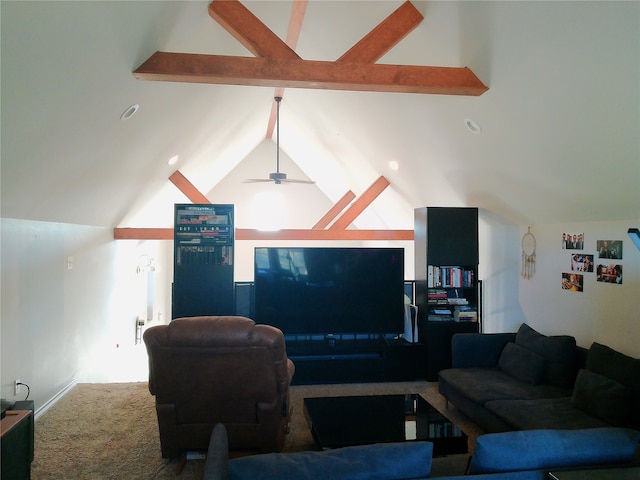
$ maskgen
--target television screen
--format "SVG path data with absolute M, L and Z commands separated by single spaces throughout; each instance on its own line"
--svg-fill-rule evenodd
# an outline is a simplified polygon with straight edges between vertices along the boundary
M 402 334 L 404 327 L 404 250 L 400 248 L 291 248 L 257 247 L 255 251 L 255 322 L 277 326 L 287 335 L 368 334 Z

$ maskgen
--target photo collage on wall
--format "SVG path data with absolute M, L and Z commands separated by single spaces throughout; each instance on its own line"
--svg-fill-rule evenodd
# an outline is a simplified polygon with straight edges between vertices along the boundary
M 584 275 L 595 273 L 597 282 L 616 284 L 622 284 L 622 264 L 618 262 L 623 259 L 623 242 L 619 240 L 596 240 L 595 253 L 587 253 L 583 252 L 585 244 L 584 233 L 562 233 L 562 250 L 575 250 L 575 252 L 570 252 L 568 262 L 570 271 L 562 273 L 562 289 L 566 290 L 582 292 L 584 288 Z

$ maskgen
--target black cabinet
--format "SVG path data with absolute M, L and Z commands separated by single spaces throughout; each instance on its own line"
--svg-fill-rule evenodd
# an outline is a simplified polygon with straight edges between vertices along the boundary
M 414 215 L 415 267 L 415 303 L 418 307 L 419 336 L 420 342 L 424 344 L 427 352 L 427 380 L 437 380 L 437 371 L 450 366 L 451 335 L 460 332 L 477 332 L 481 330 L 481 299 L 479 294 L 478 265 L 479 254 L 478 239 L 478 208 L 425 207 L 415 209 Z
M 34 401 L 17 401 L 0 422 L 1 446 L 0 445 L 1 469 L 0 479 L 26 480 L 31 478 L 31 467 L 34 457 Z
M 175 204 L 174 241 L 174 268 L 172 310 L 172 318 L 205 315 L 235 315 L 233 263 L 234 259 L 234 205 L 188 204 Z
M 295 363 L 296 369 L 292 384 L 315 384 L 394 381 L 410 381 L 424 378 L 425 348 L 421 343 L 409 343 L 402 339 L 387 338 L 375 334 L 368 339 L 346 340 L 339 337 L 332 337 L 321 340 L 286 340 L 287 355 Z

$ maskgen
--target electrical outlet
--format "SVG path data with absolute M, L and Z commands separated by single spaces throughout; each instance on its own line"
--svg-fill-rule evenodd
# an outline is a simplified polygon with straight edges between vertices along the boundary
M 14 383 L 14 396 L 17 396 L 19 393 L 21 380 L 20 379 L 16 379 Z

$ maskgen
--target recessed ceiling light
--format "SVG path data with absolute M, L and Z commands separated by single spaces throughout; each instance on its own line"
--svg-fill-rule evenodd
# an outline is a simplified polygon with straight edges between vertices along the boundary
M 139 108 L 139 104 L 135 104 L 130 106 L 122 113 L 120 117 L 121 121 L 125 121 L 131 118 L 137 112 Z
M 177 155 L 173 155 L 168 161 L 168 165 L 172 165 L 176 164 L 179 158 L 179 156 Z
M 396 171 L 399 169 L 399 164 L 397 161 L 393 160 L 389 162 L 389 166 L 391 170 Z
M 464 124 L 469 131 L 475 134 L 479 134 L 482 133 L 482 129 L 478 123 L 475 120 L 467 118 L 468 119 L 464 119 Z

